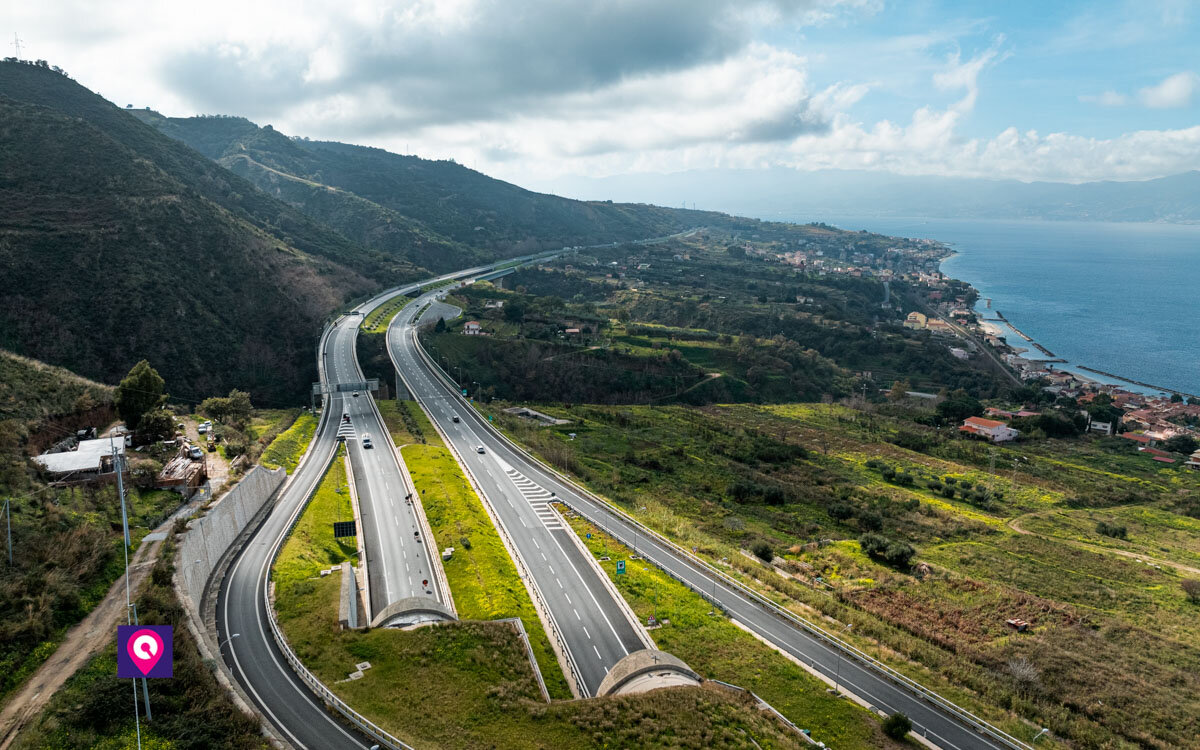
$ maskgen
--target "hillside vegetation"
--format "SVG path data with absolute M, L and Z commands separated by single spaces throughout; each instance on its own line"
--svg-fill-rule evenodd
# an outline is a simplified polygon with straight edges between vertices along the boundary
M 222 164 L 261 188 L 365 245 L 399 253 L 433 270 L 450 270 L 481 260 L 520 254 L 538 249 L 636 239 L 668 234 L 701 225 L 757 222 L 732 219 L 723 214 L 601 201 L 585 202 L 532 192 L 482 174 L 451 161 L 434 161 L 351 144 L 290 138 L 267 126 L 262 128 L 241 117 L 168 118 L 149 110 L 134 110 L 133 114 Z

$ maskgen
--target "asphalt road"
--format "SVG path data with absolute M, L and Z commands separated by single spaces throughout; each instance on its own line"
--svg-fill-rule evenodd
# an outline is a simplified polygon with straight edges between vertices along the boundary
M 394 320 L 388 335 L 388 347 L 409 388 L 436 421 L 486 495 L 528 570 L 575 664 L 582 694 L 593 695 L 612 666 L 630 653 L 653 646 L 644 629 L 632 622 L 633 615 L 626 604 L 610 587 L 558 515 L 548 507 L 553 489 L 547 489 L 539 472 L 530 472 L 526 460 L 482 425 L 473 409 L 466 407 L 419 362 L 411 334 L 413 317 L 434 295 L 429 294 L 400 313 Z M 452 421 L 457 414 L 461 422 Z
M 673 548 L 644 533 L 570 483 L 513 448 L 435 372 L 431 364 L 419 354 L 412 334 L 409 315 L 397 316 L 389 332 L 388 347 L 421 404 L 455 444 L 496 508 L 507 513 L 502 521 L 517 541 L 542 590 L 553 592 L 557 585 L 542 585 L 543 567 L 561 571 L 561 564 L 542 557 L 543 547 L 532 549 L 532 539 L 545 536 L 509 482 L 501 481 L 510 467 L 538 487 L 550 493 L 700 593 L 718 602 L 729 616 L 786 653 L 837 682 L 841 687 L 886 713 L 903 712 L 913 720 L 915 731 L 946 750 L 1007 747 L 962 722 L 949 712 L 852 659 L 830 643 L 771 612 Z M 572 653 L 586 653 L 576 630 L 586 627 L 593 640 L 617 620 L 610 614 L 600 619 L 561 617 L 558 603 L 552 605 L 557 620 L 564 621 Z M 600 663 L 619 654 L 619 650 L 610 646 L 608 651 L 598 653 Z M 483 444 L 486 453 L 480 456 L 473 447 Z M 461 421 L 456 425 L 451 419 L 457 414 Z
M 342 408 L 340 412 L 331 410 L 330 417 L 345 433 L 347 424 L 352 432 L 345 440 L 350 458 L 358 501 L 369 578 L 371 614 L 372 618 L 393 602 L 413 596 L 429 596 L 444 604 L 442 589 L 436 582 L 444 576 L 439 561 L 434 563 L 413 505 L 405 499 L 412 491 L 400 469 L 388 431 L 374 407 L 370 393 L 355 392 L 340 395 Z M 327 380 L 330 384 L 362 382 L 363 378 L 355 354 L 355 342 L 360 318 L 352 315 L 329 334 L 325 355 Z M 364 438 L 370 438 L 373 448 L 365 448 Z M 343 415 L 350 415 L 350 423 L 343 423 Z

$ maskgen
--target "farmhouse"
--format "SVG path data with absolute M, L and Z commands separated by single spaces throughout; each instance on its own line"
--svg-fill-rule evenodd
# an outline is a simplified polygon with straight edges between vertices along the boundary
M 979 417 L 970 417 L 963 422 L 959 429 L 962 432 L 987 439 L 993 442 L 1002 442 L 1014 440 L 1020 432 L 1010 427 L 1003 422 Z

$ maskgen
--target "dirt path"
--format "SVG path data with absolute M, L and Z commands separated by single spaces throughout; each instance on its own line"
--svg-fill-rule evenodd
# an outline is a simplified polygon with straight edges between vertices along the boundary
M 1200 576 L 1200 568 L 1193 567 L 1185 564 L 1159 558 L 1136 552 L 1097 545 L 1086 542 L 1033 532 L 1019 525 L 1020 519 L 1034 514 L 1027 514 L 1010 519 L 1006 524 L 1009 528 L 1019 534 L 1037 536 L 1041 538 L 1058 542 L 1095 552 L 1108 553 L 1144 562 L 1170 567 L 1178 571 Z
M 15 740 L 19 730 L 42 711 L 52 697 L 78 669 L 84 665 L 98 650 L 115 639 L 116 626 L 124 623 L 126 614 L 125 579 L 123 574 L 110 587 L 103 600 L 79 623 L 70 629 L 50 659 L 43 663 L 0 710 L 0 750 L 7 750 Z M 145 538 L 129 561 L 131 592 L 137 592 L 156 563 L 165 534 L 170 534 L 177 516 L 194 511 L 203 495 L 198 494 Z

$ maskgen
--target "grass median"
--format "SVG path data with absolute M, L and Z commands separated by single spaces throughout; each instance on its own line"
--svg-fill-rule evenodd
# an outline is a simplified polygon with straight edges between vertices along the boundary
M 456 552 L 444 567 L 460 618 L 486 620 L 519 617 L 523 622 L 550 694 L 556 698 L 570 698 L 570 691 L 534 606 L 511 558 L 483 505 L 447 449 L 428 445 L 410 445 L 401 450 L 417 489 L 439 549 L 454 547 Z
M 809 729 L 815 739 L 840 748 L 852 747 L 871 748 L 898 746 L 883 734 L 878 721 L 869 713 L 845 699 L 833 697 L 826 692 L 826 684 L 734 624 L 723 615 L 709 614 L 714 609 L 708 601 L 645 560 L 628 560 L 631 550 L 581 517 L 567 518 L 572 528 L 595 556 L 609 556 L 611 560 L 598 562 L 643 623 L 651 615 L 670 623 L 650 631 L 657 647 L 678 657 L 703 676 L 729 682 L 753 691 L 802 728 Z M 616 575 L 617 560 L 627 559 L 627 574 Z
M 469 621 L 405 630 L 387 628 L 353 631 L 337 629 L 340 574 L 319 577 L 319 571 L 349 558 L 354 549 L 332 537 L 332 522 L 347 512 L 347 496 L 336 491 L 344 482 L 344 465 L 340 458 L 334 462 L 285 544 L 273 571 L 279 622 L 291 646 L 305 665 L 349 705 L 402 740 L 423 748 L 594 748 L 625 747 L 733 748 L 798 748 L 797 738 L 753 705 L 747 697 L 711 687 L 674 689 L 642 695 L 544 703 L 523 645 L 510 625 L 486 618 L 520 616 L 524 622 L 553 695 L 566 696 L 570 693 L 514 567 L 481 505 L 445 449 L 419 444 L 404 450 L 418 486 L 425 489 L 426 510 L 437 534 L 454 534 L 456 541 L 442 545 L 460 547 L 446 568 L 461 616 Z M 371 663 L 361 679 L 348 679 L 362 661 Z

